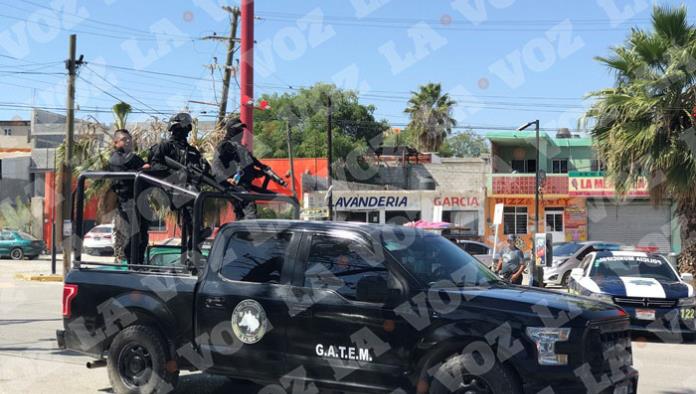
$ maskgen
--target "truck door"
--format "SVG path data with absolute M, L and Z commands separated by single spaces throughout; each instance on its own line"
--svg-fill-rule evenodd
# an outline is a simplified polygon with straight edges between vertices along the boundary
M 290 276 L 285 268 L 290 262 L 293 239 L 293 232 L 266 231 L 257 226 L 246 229 L 240 226 L 236 228 L 228 228 L 219 235 L 220 241 L 226 243 L 223 248 L 216 245 L 209 258 L 210 266 L 204 278 L 199 284 L 199 289 L 196 295 L 196 340 L 200 347 L 202 356 L 212 355 L 214 367 L 210 370 L 224 372 L 228 374 L 262 378 L 276 377 L 285 361 L 284 355 L 286 346 L 285 333 L 288 317 L 288 308 L 283 297 L 289 286 Z
M 409 364 L 411 349 L 415 344 L 415 330 L 394 312 L 394 306 L 400 304 L 406 287 L 403 279 L 372 251 L 371 245 L 359 237 L 338 234 L 315 233 L 304 235 L 304 264 L 299 264 L 300 272 L 291 291 L 292 315 L 288 327 L 288 367 L 294 374 L 314 380 L 334 380 L 355 385 L 371 384 L 389 386 L 398 381 Z

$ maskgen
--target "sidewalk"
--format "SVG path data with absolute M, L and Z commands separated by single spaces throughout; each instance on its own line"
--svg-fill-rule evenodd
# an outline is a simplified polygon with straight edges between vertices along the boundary
M 62 281 L 63 275 L 63 265 L 62 254 L 56 255 L 56 274 L 52 276 L 51 255 L 40 255 L 36 260 L 26 260 L 18 261 L 6 259 L 0 259 L 0 279 L 15 279 L 45 281 Z M 83 255 L 83 261 L 106 262 L 113 262 L 113 256 L 99 256 Z

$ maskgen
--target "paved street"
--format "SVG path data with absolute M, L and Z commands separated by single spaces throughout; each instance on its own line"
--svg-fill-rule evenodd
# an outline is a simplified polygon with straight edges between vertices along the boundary
M 49 260 L 16 262 L 0 259 L 0 393 L 111 392 L 105 369 L 88 370 L 84 366 L 89 358 L 69 352 L 63 352 L 56 348 L 55 330 L 61 327 L 60 304 L 62 284 L 53 282 L 31 282 L 14 279 L 15 273 L 49 273 Z M 634 342 L 635 363 L 641 374 L 639 393 L 690 394 L 696 393 L 696 376 L 692 373 L 696 362 L 696 345 L 668 344 L 652 342 Z M 207 376 L 197 373 L 182 375 L 179 392 L 204 392 L 211 393 L 236 392 L 245 393 L 258 391 L 259 387 L 229 382 L 225 378 Z

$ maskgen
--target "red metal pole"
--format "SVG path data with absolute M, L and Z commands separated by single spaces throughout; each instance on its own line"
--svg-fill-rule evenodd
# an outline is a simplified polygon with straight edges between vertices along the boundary
M 248 130 L 244 131 L 242 143 L 246 146 L 249 151 L 253 151 L 253 111 L 254 107 L 253 74 L 253 68 L 254 58 L 253 54 L 254 44 L 254 0 L 241 0 L 241 42 L 240 83 L 241 87 L 240 96 L 241 100 L 240 107 L 240 120 L 248 126 Z

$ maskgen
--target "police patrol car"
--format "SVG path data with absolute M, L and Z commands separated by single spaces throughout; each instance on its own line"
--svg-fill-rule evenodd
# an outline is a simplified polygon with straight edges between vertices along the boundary
M 673 334 L 694 337 L 696 333 L 696 299 L 693 286 L 685 282 L 682 278 L 689 279 L 690 274 L 684 274 L 681 279 L 675 270 L 664 257 L 657 254 L 629 251 L 601 251 L 588 254 L 582 262 L 580 268 L 572 269 L 569 290 L 572 294 L 582 295 L 621 306 L 631 317 L 631 329 L 635 331 L 647 331 L 660 334 Z

